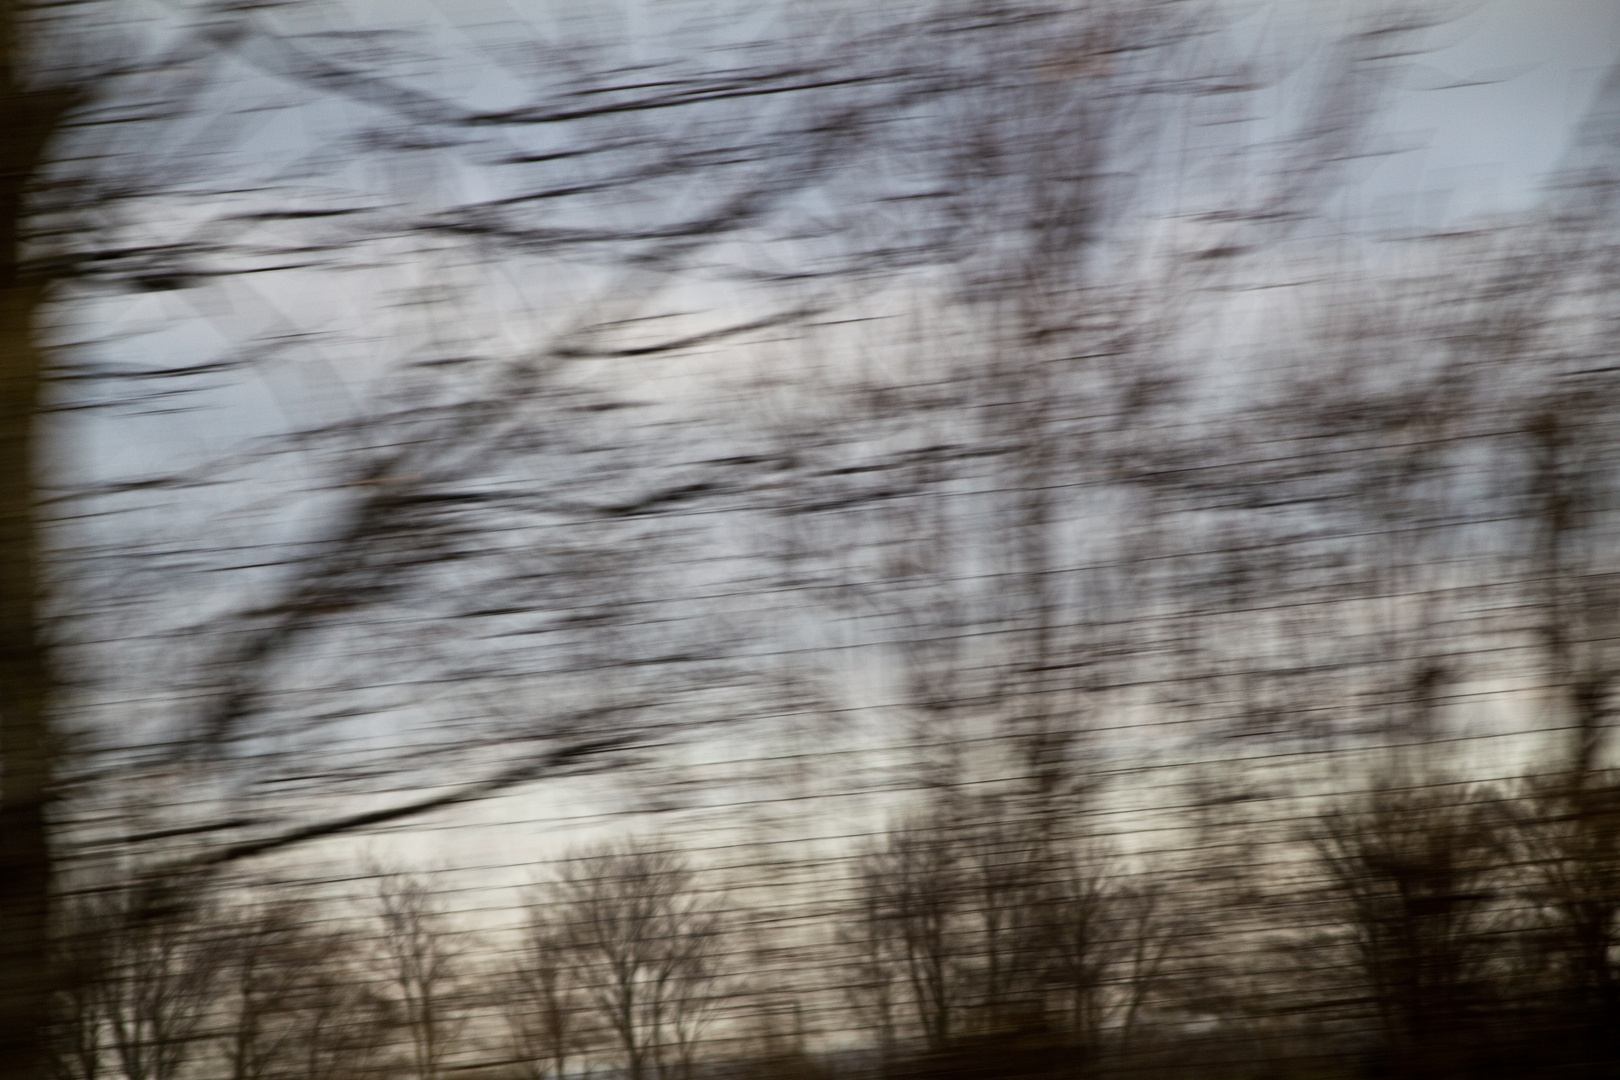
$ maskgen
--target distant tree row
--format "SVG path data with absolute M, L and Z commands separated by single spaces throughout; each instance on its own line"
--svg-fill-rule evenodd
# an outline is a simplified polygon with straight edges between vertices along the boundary
M 1258 860 L 1212 879 L 1201 852 L 1124 855 L 1016 789 L 938 792 L 846 860 L 835 892 L 787 893 L 774 901 L 813 908 L 819 929 L 773 950 L 770 909 L 745 907 L 674 844 L 642 840 L 582 850 L 544 875 L 519 929 L 497 932 L 456 919 L 428 876 L 377 871 L 370 901 L 339 903 L 222 888 L 201 893 L 86 891 L 70 908 L 58 953 L 67 981 L 59 999 L 53 1056 L 63 1080 L 263 1080 L 484 1074 L 537 1080 L 604 1073 L 650 1080 L 688 1080 L 705 1075 L 1010 1076 L 1240 1075 L 1378 1077 L 1602 1077 L 1620 1064 L 1620 785 L 1605 772 L 1580 791 L 1541 782 L 1491 788 L 1430 778 L 1329 801 L 1264 836 L 1290 858 Z

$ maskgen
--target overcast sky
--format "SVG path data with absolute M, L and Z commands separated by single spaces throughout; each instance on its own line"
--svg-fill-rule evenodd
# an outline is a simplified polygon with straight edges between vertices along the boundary
M 1438 51 L 1415 59 L 1403 90 L 1392 96 L 1382 127 L 1412 149 L 1386 158 L 1369 173 L 1362 189 L 1363 207 L 1377 219 L 1415 215 L 1410 224 L 1441 225 L 1475 213 L 1499 213 L 1524 209 L 1538 198 L 1545 181 L 1566 153 L 1575 127 L 1588 112 L 1610 68 L 1620 60 L 1620 4 L 1609 0 L 1499 0 L 1475 6 L 1469 13 L 1432 33 Z
M 1502 0 L 1473 6 L 1431 32 L 1433 50 L 1411 59 L 1377 124 L 1391 152 L 1370 160 L 1344 196 L 1365 221 L 1393 226 L 1450 224 L 1475 213 L 1512 212 L 1534 204 L 1549 173 L 1567 154 L 1570 138 L 1620 54 L 1620 4 L 1612 0 Z M 314 355 L 279 368 L 262 365 L 263 377 L 213 414 L 146 417 L 154 437 L 132 438 L 129 420 L 82 422 L 73 429 L 78 454 L 93 461 L 84 471 L 106 477 L 156 464 L 166 457 L 202 459 L 213 444 L 255 435 L 263 428 L 329 418 L 333 384 L 356 379 L 338 354 L 329 366 Z M 210 296 L 187 292 L 118 299 L 107 311 L 145 313 L 162 332 L 152 335 L 152 353 L 164 364 L 216 345 L 187 341 L 212 334 Z M 306 287 L 289 287 L 279 296 L 262 278 L 224 298 L 247 332 L 281 332 L 282 308 L 304 320 L 285 319 L 289 331 L 309 332 L 325 351 L 339 348 L 317 331 L 325 324 L 310 313 Z M 1287 36 L 1304 44 L 1295 69 L 1301 84 L 1313 79 L 1308 48 L 1334 35 L 1330 13 L 1363 10 L 1364 0 L 1340 4 L 1275 1 L 1254 5 L 1255 19 L 1295 19 L 1307 32 Z M 353 283 L 323 300 L 352 312 L 366 328 L 388 319 L 400 319 L 402 340 L 413 331 L 381 288 L 368 293 Z M 117 350 L 129 351 L 131 337 L 99 326 Z M 498 321 L 518 324 L 514 313 Z M 645 365 L 633 369 L 645 380 Z

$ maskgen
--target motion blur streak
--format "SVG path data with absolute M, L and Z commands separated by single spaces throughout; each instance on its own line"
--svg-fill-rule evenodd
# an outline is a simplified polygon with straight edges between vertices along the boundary
M 1607 3 L 1306 5 L 1170 0 L 706 3 L 0 0 L 0 1072 L 24 1080 L 701 1080 L 725 1078 L 1606 1078 L 1620 1075 L 1620 766 L 1611 732 L 1620 680 L 1620 18 Z

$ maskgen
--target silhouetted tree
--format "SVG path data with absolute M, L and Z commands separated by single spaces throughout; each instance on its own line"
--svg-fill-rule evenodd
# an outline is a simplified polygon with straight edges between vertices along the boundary
M 543 916 L 552 926 L 573 967 L 582 975 L 601 1026 L 612 1035 L 620 1067 L 634 1080 L 691 1080 L 697 1040 L 719 1003 L 722 990 L 722 926 L 713 900 L 698 888 L 693 872 L 679 853 L 647 840 L 579 852 L 560 867 L 557 880 L 545 890 Z
M 1351 960 L 1373 1015 L 1385 1066 L 1399 1076 L 1475 1075 L 1489 1057 L 1487 1037 L 1503 958 L 1499 908 L 1505 900 L 1503 870 L 1509 850 L 1503 832 L 1504 821 L 1488 793 L 1437 785 L 1375 792 L 1365 808 L 1337 810 L 1324 815 L 1317 844 L 1330 889 L 1347 932 Z
M 223 977 L 226 952 L 209 909 L 181 885 L 162 881 L 124 888 L 116 892 L 101 933 L 104 963 L 95 985 L 111 1054 L 126 1080 L 178 1080 L 205 1049 L 208 1030 Z
M 510 973 L 511 993 L 501 1002 L 501 1010 L 511 1032 L 513 1047 L 526 1075 L 538 1080 L 567 1077 L 571 1060 L 586 1051 L 592 1031 L 584 985 L 572 962 L 575 955 L 570 949 L 567 932 L 556 925 L 544 907 L 534 907 L 526 924 L 518 958 Z
M 379 932 L 376 961 L 410 1044 L 412 1070 L 418 1080 L 439 1080 L 448 1057 L 454 1053 L 465 1020 L 464 969 L 439 899 L 428 877 L 383 871 L 377 877 L 376 911 Z
M 211 1024 L 218 1027 L 220 1051 L 230 1080 L 289 1080 L 294 1077 L 328 1080 L 357 1075 L 372 1065 L 395 1034 L 395 1018 L 365 976 L 354 946 L 344 934 L 319 930 L 322 910 L 306 900 L 271 899 L 259 902 L 239 901 L 221 912 L 222 979 Z

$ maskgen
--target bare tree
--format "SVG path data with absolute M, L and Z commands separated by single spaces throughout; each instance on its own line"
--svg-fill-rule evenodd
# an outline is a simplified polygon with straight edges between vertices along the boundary
M 1388 1066 L 1404 1076 L 1468 1075 L 1476 1066 L 1491 1002 L 1493 968 L 1499 961 L 1500 939 L 1494 936 L 1504 881 L 1501 875 L 1507 853 L 1502 820 L 1489 795 L 1439 785 L 1426 789 L 1377 792 L 1366 809 L 1331 812 L 1323 818 L 1318 850 L 1347 930 L 1356 970 L 1372 1008 Z
M 1604 769 L 1588 773 L 1577 788 L 1561 770 L 1531 786 L 1518 807 L 1516 859 L 1522 868 L 1518 883 L 1530 917 L 1520 929 L 1528 955 L 1522 982 L 1540 1001 L 1526 1010 L 1525 1029 L 1541 1031 L 1547 1046 L 1561 1048 L 1559 1056 L 1574 1075 L 1600 1075 L 1620 1060 L 1620 971 L 1614 956 L 1620 933 L 1620 823 L 1613 775 Z
M 373 997 L 360 969 L 354 947 L 343 934 L 318 930 L 321 908 L 306 900 L 286 898 L 258 902 L 240 901 L 221 912 L 222 979 L 212 1023 L 220 1028 L 220 1052 L 231 1080 L 280 1080 L 292 1077 L 326 1078 L 351 1075 L 364 1069 L 392 1037 L 394 1024 L 381 999 Z
M 54 1075 L 67 1080 L 98 1080 L 110 1055 L 105 1025 L 103 981 L 112 975 L 106 968 L 114 926 L 111 919 L 112 900 L 106 893 L 82 893 L 57 906 L 55 914 L 53 969 L 57 980 L 52 1029 Z
M 455 1051 L 464 1020 L 463 968 L 460 953 L 449 936 L 452 932 L 430 879 L 421 875 L 380 871 L 377 877 L 376 911 L 379 933 L 376 958 L 411 1046 L 411 1067 L 418 1080 L 439 1080 L 448 1059 Z
M 1162 989 L 1168 959 L 1184 937 L 1173 911 L 1149 877 L 1134 881 L 1115 871 L 1098 842 L 1055 842 L 1045 830 L 1048 815 L 1021 813 L 1019 800 L 993 795 L 965 796 L 949 791 L 934 796 L 927 813 L 903 819 L 863 861 L 845 943 L 857 972 L 852 1003 L 874 1016 L 893 1061 L 894 1023 L 883 1011 L 906 1007 L 924 1059 L 940 1063 L 1002 1047 L 1068 1062 L 1070 1068 L 1096 1068 L 1106 1049 L 1127 1051 L 1155 994 Z
M 105 961 L 96 984 L 111 1055 L 126 1080 L 179 1080 L 190 1063 L 202 1056 L 223 972 L 224 949 L 209 910 L 194 893 L 195 882 L 156 882 L 116 890 L 102 934 Z
M 567 1077 L 570 1062 L 588 1049 L 591 1030 L 586 989 L 573 965 L 567 931 L 557 926 L 546 909 L 538 906 L 530 910 L 516 964 L 510 973 L 512 993 L 502 1002 L 502 1011 L 511 1032 L 515 1056 L 531 1080 Z
M 854 908 L 838 929 L 838 946 L 848 959 L 849 977 L 841 985 L 854 1016 L 854 1026 L 874 1033 L 881 1065 L 886 1072 L 894 1062 L 899 1042 L 900 1020 L 897 1014 L 904 1003 L 902 962 L 888 914 L 886 891 L 879 876 L 882 871 L 875 859 L 860 871 Z
M 304 940 L 309 909 L 283 902 L 257 911 L 244 907 L 231 912 L 236 928 L 225 963 L 224 1052 L 232 1080 L 266 1080 L 282 1073 L 292 1042 L 305 1036 L 296 1016 L 298 990 L 306 975 L 305 969 L 321 959 L 319 944 Z
M 1128 968 L 1119 962 L 1125 957 L 1146 959 L 1162 952 L 1162 943 L 1151 934 L 1151 903 L 1138 907 L 1129 896 L 1118 895 L 1107 875 L 1081 858 L 1071 858 L 1054 885 L 1045 927 L 1039 943 L 1049 951 L 1046 972 L 1056 999 L 1055 1008 L 1081 1062 L 1097 1061 L 1110 1020 L 1116 1020 L 1120 1042 L 1127 1041 L 1154 973 L 1145 962 Z M 1137 934 L 1127 932 L 1133 915 L 1143 921 Z M 1115 996 L 1123 1001 L 1124 1008 L 1113 1008 Z
M 390 999 L 378 992 L 359 974 L 363 966 L 340 953 L 338 959 L 349 963 L 333 963 L 331 954 L 309 972 L 308 980 L 301 990 L 300 1022 L 305 1025 L 297 1067 L 291 1070 L 293 1075 L 311 1080 L 341 1080 L 364 1075 L 389 1063 L 388 1054 L 400 1021 Z
M 620 1063 L 632 1080 L 690 1080 L 699 1038 L 720 1001 L 723 987 L 721 922 L 711 898 L 698 889 L 694 873 L 679 853 L 646 840 L 579 852 L 562 866 L 557 881 L 547 889 L 542 909 L 588 982 L 588 993 L 603 1024 L 616 1044 Z

